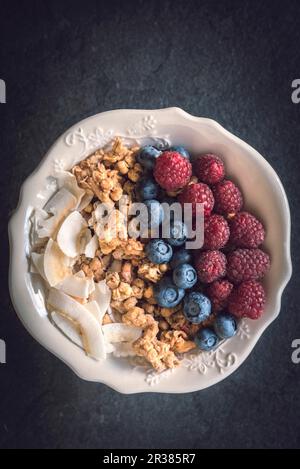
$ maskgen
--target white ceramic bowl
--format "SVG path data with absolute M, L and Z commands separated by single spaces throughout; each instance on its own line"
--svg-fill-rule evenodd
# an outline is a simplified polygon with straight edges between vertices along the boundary
M 203 389 L 222 380 L 238 368 L 247 357 L 263 332 L 279 314 L 282 293 L 291 275 L 290 242 L 290 214 L 287 198 L 277 174 L 261 155 L 247 144 L 227 131 L 213 120 L 192 116 L 177 107 L 158 110 L 116 110 L 95 115 L 75 125 L 58 139 L 49 151 L 38 168 L 23 184 L 18 207 L 11 219 L 9 229 L 11 249 L 10 278 L 10 293 L 16 312 L 26 328 L 37 341 L 72 368 L 77 375 L 84 379 L 104 383 L 121 393 L 159 392 L 184 393 Z M 169 370 L 160 374 L 143 367 L 137 362 L 119 358 L 109 358 L 101 363 L 92 360 L 55 328 L 47 318 L 44 303 L 43 292 L 28 270 L 29 243 L 28 238 L 29 224 L 28 219 L 33 207 L 42 207 L 55 189 L 55 176 L 60 170 L 71 168 L 73 164 L 109 142 L 115 136 L 122 136 L 129 142 L 161 144 L 182 144 L 192 153 L 212 152 L 221 155 L 225 162 L 228 176 L 237 182 L 243 191 L 246 208 L 254 212 L 265 223 L 267 234 L 264 247 L 272 257 L 271 269 L 264 281 L 267 292 L 266 310 L 262 318 L 257 321 L 243 320 L 236 336 L 222 344 L 216 351 L 208 353 L 195 353 L 184 358 L 181 367 L 173 371 Z

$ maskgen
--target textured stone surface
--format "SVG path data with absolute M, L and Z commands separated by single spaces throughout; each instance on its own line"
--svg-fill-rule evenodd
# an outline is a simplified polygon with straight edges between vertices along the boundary
M 7 365 L 0 365 L 0 447 L 200 448 L 209 447 L 300 447 L 299 396 L 300 367 L 291 363 L 291 341 L 300 336 L 299 253 L 300 214 L 299 207 L 299 178 L 300 106 L 291 103 L 291 81 L 299 77 L 300 49 L 300 2 L 204 1 L 111 1 L 61 2 L 2 1 L 0 24 L 0 76 L 7 82 L 7 104 L 0 106 L 1 160 L 0 183 L 1 205 L 1 265 L 0 337 L 7 340 Z M 102 385 L 82 382 L 58 360 L 43 349 L 28 335 L 14 314 L 6 286 L 8 259 L 6 218 L 17 204 L 20 186 L 25 177 L 33 171 L 52 142 L 73 123 L 94 113 L 116 108 L 157 108 L 174 105 L 181 107 L 193 114 L 211 117 L 258 149 L 276 170 L 286 188 L 292 209 L 294 276 L 283 297 L 282 312 L 278 320 L 268 329 L 247 361 L 236 373 L 220 384 L 203 392 L 186 395 L 153 395 L 122 396 Z

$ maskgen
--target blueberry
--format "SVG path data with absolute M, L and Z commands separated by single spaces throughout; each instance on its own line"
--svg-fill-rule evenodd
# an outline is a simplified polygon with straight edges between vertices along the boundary
M 159 306 L 163 307 L 170 308 L 177 306 L 182 300 L 185 293 L 185 289 L 179 288 L 172 282 L 170 278 L 164 277 L 161 281 L 154 286 L 154 296 Z
M 173 272 L 173 280 L 176 285 L 181 288 L 187 289 L 191 288 L 196 284 L 197 280 L 197 274 L 195 269 L 189 264 L 185 263 L 178 266 Z
M 179 153 L 184 157 L 189 160 L 190 159 L 190 155 L 188 151 L 182 146 L 172 146 L 170 149 L 170 151 L 178 152 Z
M 156 264 L 159 264 L 168 263 L 172 257 L 173 251 L 172 247 L 169 244 L 162 240 L 158 239 L 153 239 L 147 244 L 146 249 L 146 253 L 150 261 Z
M 199 292 L 190 292 L 185 298 L 183 311 L 185 316 L 187 320 L 194 324 L 198 324 L 204 321 L 208 318 L 211 313 L 211 304 L 210 300 L 206 296 Z
M 187 227 L 182 221 L 178 220 L 171 220 L 170 223 L 170 236 L 171 237 L 166 240 L 173 246 L 179 246 L 183 245 L 186 241 L 188 236 L 188 232 Z
M 209 351 L 213 350 L 217 346 L 219 342 L 219 338 L 218 337 L 212 329 L 208 328 L 203 328 L 205 329 L 201 329 L 196 335 L 195 338 L 195 342 L 198 347 L 202 350 L 205 351 Z
M 174 253 L 170 264 L 172 269 L 174 269 L 181 264 L 190 263 L 192 259 L 192 257 L 189 251 L 188 251 L 184 248 L 180 248 L 179 250 Z
M 164 218 L 164 213 L 163 209 L 161 205 L 158 200 L 153 199 L 149 199 L 151 200 L 146 200 L 144 203 L 148 210 L 148 222 L 149 226 L 155 227 L 160 225 L 162 222 Z
M 137 187 L 137 192 L 141 199 L 143 200 L 147 200 L 154 199 L 158 196 L 159 192 L 159 187 L 156 183 L 152 178 L 148 178 L 146 179 L 142 179 L 139 183 Z
M 232 337 L 236 334 L 237 330 L 237 323 L 235 317 L 230 314 L 224 314 L 223 313 L 218 315 L 214 323 L 214 329 L 219 338 L 223 339 L 227 339 Z
M 153 170 L 155 165 L 156 158 L 161 154 L 161 151 L 152 146 L 148 145 L 141 148 L 137 156 L 137 161 L 145 168 L 149 170 Z

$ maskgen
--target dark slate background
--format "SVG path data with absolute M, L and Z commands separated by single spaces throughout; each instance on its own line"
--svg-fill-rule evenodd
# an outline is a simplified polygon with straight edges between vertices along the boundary
M 291 81 L 300 77 L 300 5 L 298 1 L 144 1 L 6 1 L 0 0 L 0 77 L 7 82 L 7 104 L 0 106 L 0 125 L 1 263 L 0 337 L 7 341 L 7 364 L 0 367 L 0 447 L 11 448 L 31 447 L 50 448 L 207 448 L 244 447 L 284 448 L 300 446 L 300 367 L 291 363 L 291 341 L 300 336 L 299 244 L 297 238 L 300 232 L 299 197 L 299 178 L 300 106 L 291 102 Z M 118 108 L 157 108 L 176 105 L 193 114 L 213 118 L 256 148 L 265 156 L 281 177 L 289 198 L 293 221 L 293 252 L 294 276 L 284 294 L 281 316 L 264 335 L 247 361 L 235 374 L 211 389 L 187 395 L 146 395 L 123 396 L 102 385 L 82 382 L 65 366 L 36 343 L 22 327 L 12 308 L 7 287 L 8 250 L 7 239 L 7 217 L 16 206 L 21 183 L 33 170 L 54 140 L 67 128 L 81 119 L 98 112 Z

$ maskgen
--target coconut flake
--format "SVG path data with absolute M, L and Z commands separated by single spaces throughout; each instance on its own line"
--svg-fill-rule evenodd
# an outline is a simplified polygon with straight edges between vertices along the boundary
M 64 188 L 66 189 L 76 197 L 77 201 L 80 202 L 82 198 L 85 194 L 85 190 L 79 187 L 76 178 L 71 172 L 62 170 L 64 171 L 59 172 L 57 177 L 58 185 L 59 188 Z
M 32 252 L 31 257 L 31 273 L 36 273 L 37 273 L 45 280 L 47 280 L 46 277 L 44 269 L 44 254 L 43 254 Z M 33 267 L 35 268 L 35 272 L 34 271 L 32 268 Z
M 55 285 L 56 288 L 71 296 L 81 298 L 88 298 L 90 294 L 94 289 L 94 282 L 92 278 L 86 278 L 88 277 L 82 278 L 76 275 L 72 275 L 67 277 L 61 282 Z
M 45 277 L 48 282 L 50 286 L 54 286 L 58 284 L 71 275 L 72 275 L 72 264 L 73 260 L 66 256 L 60 249 L 57 243 L 50 238 L 47 244 L 44 256 L 43 268 Z
M 31 215 L 30 218 L 30 222 L 31 226 L 30 228 L 29 239 L 31 247 L 34 249 L 43 245 L 46 241 L 46 237 L 44 238 L 39 237 L 39 233 L 42 228 L 44 221 L 49 218 L 49 214 L 45 211 L 42 209 L 35 209 Z
M 142 333 L 142 329 L 141 328 L 121 323 L 112 323 L 108 324 L 104 324 L 102 328 L 104 336 L 106 341 L 110 343 L 123 342 L 132 342 L 136 340 L 141 337 Z
M 76 198 L 70 191 L 63 187 L 59 191 L 54 194 L 45 205 L 43 210 L 54 215 L 61 214 L 65 215 L 67 212 L 75 207 L 77 202 Z
M 111 291 L 104 280 L 97 283 L 95 283 L 95 290 L 92 294 L 91 296 L 91 300 L 95 300 L 97 303 L 99 307 L 101 314 L 104 315 L 108 309 L 110 304 L 111 298 Z
M 122 343 L 115 343 L 114 346 L 114 350 L 111 351 L 112 355 L 118 358 L 131 357 L 136 355 L 136 352 L 134 351 L 133 344 L 132 342 L 124 342 Z
M 62 224 L 58 232 L 57 237 L 57 242 L 62 252 L 69 257 L 73 258 L 79 255 L 81 249 L 80 243 L 82 232 L 87 226 L 87 223 L 80 213 L 78 211 L 74 211 L 70 214 L 69 214 Z
M 100 309 L 97 302 L 95 301 L 90 301 L 85 304 L 84 307 L 90 311 L 98 322 L 100 324 L 102 324 L 104 313 Z
M 62 187 L 46 204 L 43 210 L 53 215 L 40 223 L 40 227 L 37 231 L 39 238 L 48 237 L 54 237 L 55 232 L 58 227 L 68 212 L 75 208 L 77 201 L 73 194 L 66 189 Z
M 76 207 L 79 212 L 80 212 L 86 208 L 90 203 L 92 200 L 94 196 L 95 195 L 91 192 L 86 192 L 81 199 L 77 207 Z
M 80 253 L 80 254 L 84 254 L 85 252 L 86 247 L 91 240 L 92 238 L 92 236 L 91 232 L 89 228 L 85 228 L 81 233 L 79 237 L 79 243 L 80 249 L 79 247 Z
M 74 322 L 71 321 L 57 312 L 54 311 L 49 314 L 51 314 L 51 318 L 60 331 L 65 335 L 74 343 L 80 347 L 83 348 L 83 342 L 79 330 L 76 326 Z
M 93 315 L 85 307 L 64 293 L 58 290 L 52 288 L 49 293 L 48 300 L 48 304 L 50 308 L 65 317 L 74 322 L 80 331 L 86 353 L 97 360 L 102 359 L 106 357 L 105 347 L 105 343 L 101 328 Z
M 74 208 L 79 212 L 85 208 L 89 204 L 93 198 L 93 194 L 91 191 L 87 191 L 79 187 L 76 177 L 68 171 L 61 171 L 58 176 L 58 184 L 59 188 L 64 187 L 76 197 L 77 202 Z
M 95 254 L 99 246 L 99 241 L 97 236 L 96 233 L 86 245 L 85 248 L 84 253 L 87 258 L 94 258 L 95 256 Z

